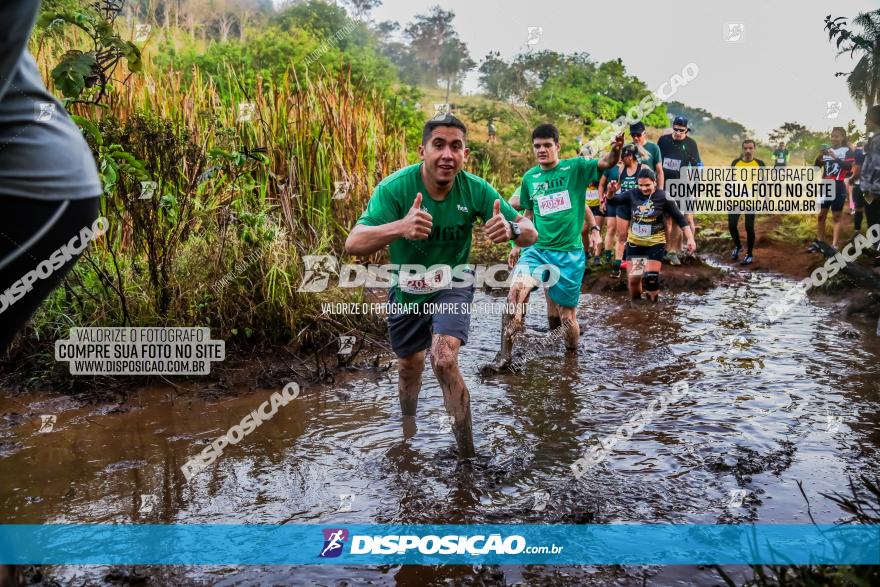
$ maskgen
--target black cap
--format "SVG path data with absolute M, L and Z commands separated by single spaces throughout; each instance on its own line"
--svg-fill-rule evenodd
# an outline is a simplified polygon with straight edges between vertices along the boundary
M 638 157 L 638 147 L 633 144 L 624 145 L 621 151 L 621 156 L 630 155 L 628 156 Z
M 686 127 L 688 127 L 688 119 L 684 116 L 680 115 L 675 117 L 673 121 L 673 126 L 678 125 Z
M 641 121 L 639 121 L 634 123 L 629 126 L 629 131 L 631 134 L 638 133 L 643 133 L 646 129 L 645 124 Z

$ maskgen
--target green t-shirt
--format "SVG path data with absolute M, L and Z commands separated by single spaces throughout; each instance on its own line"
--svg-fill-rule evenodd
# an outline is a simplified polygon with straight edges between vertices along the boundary
M 782 150 L 777 148 L 777 149 L 773 151 L 774 166 L 786 166 L 789 154 L 788 150 Z
M 409 275 L 394 287 L 397 302 L 408 304 L 427 301 L 443 289 L 447 289 L 452 268 L 467 264 L 471 246 L 473 224 L 479 218 L 485 221 L 491 218 L 495 199 L 501 199 L 501 213 L 508 220 L 513 220 L 519 215 L 484 179 L 462 170 L 456 177 L 452 189 L 441 202 L 430 197 L 421 177 L 421 164 L 415 164 L 402 169 L 383 180 L 375 189 L 366 209 L 357 223 L 369 226 L 378 226 L 399 220 L 405 217 L 412 206 L 417 194 L 422 193 L 422 209 L 432 215 L 432 232 L 428 239 L 420 240 L 397 239 L 389 245 L 391 263 L 397 265 L 419 265 L 429 269 L 427 273 Z
M 581 230 L 584 221 L 586 201 L 584 195 L 589 185 L 599 181 L 598 160 L 576 157 L 560 161 L 553 169 L 545 171 L 539 166 L 534 167 L 524 174 L 520 189 L 521 203 L 524 209 L 533 211 L 535 225 L 539 235 L 535 246 L 544 250 L 572 251 L 582 249 Z
M 657 164 L 662 161 L 662 156 L 658 145 L 652 142 L 647 142 L 642 147 L 649 155 L 648 159 L 640 159 L 640 163 L 647 165 L 652 171 L 656 171 Z

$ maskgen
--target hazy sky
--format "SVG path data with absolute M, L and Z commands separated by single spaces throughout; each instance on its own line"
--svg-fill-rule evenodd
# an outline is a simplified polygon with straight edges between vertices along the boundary
M 549 49 L 561 52 L 587 51 L 597 62 L 621 57 L 628 71 L 643 80 L 652 90 L 693 61 L 699 68 L 699 76 L 670 98 L 738 121 L 762 136 L 785 121 L 797 121 L 816 129 L 828 129 L 854 118 L 860 125 L 864 117 L 849 97 L 843 77 L 833 77 L 836 71 L 850 71 L 855 63 L 848 55 L 837 56 L 833 45 L 828 42 L 823 20 L 826 14 L 851 18 L 859 13 L 880 8 L 880 0 L 851 0 L 832 2 L 825 0 L 739 0 L 733 3 L 708 0 L 633 0 L 629 2 L 606 2 L 563 0 L 445 0 L 439 5 L 456 13 L 455 25 L 477 63 L 490 51 L 497 50 L 506 58 L 527 49 L 528 27 L 543 27 L 543 35 L 532 50 Z M 396 20 L 405 26 L 415 14 L 427 12 L 436 2 L 416 0 L 387 0 L 371 14 L 375 20 Z M 726 41 L 728 24 L 744 24 L 741 42 Z M 828 102 L 842 102 L 837 118 L 827 118 Z M 476 75 L 472 72 L 465 86 L 466 91 L 477 91 Z

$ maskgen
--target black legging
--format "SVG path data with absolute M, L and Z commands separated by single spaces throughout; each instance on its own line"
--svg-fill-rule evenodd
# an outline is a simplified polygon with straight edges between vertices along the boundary
M 0 352 L 5 351 L 19 330 L 33 314 L 40 304 L 59 283 L 81 255 L 77 254 L 50 272 L 49 265 L 54 257 L 60 263 L 62 258 L 55 252 L 68 245 L 75 236 L 74 247 L 80 247 L 79 236 L 84 227 L 90 229 L 98 214 L 99 198 L 73 200 L 65 201 L 46 201 L 0 195 L 0 286 L 0 348 Z M 28 243 L 32 238 L 45 230 L 44 234 L 33 243 Z M 42 262 L 43 266 L 40 270 L 36 269 Z M 29 287 L 33 287 L 21 296 Z
M 869 228 L 876 224 L 880 224 L 880 194 L 876 194 L 872 202 L 868 203 L 866 199 L 865 204 L 865 217 L 867 221 L 867 227 Z
M 745 225 L 747 237 L 747 255 L 752 256 L 755 242 L 755 214 L 745 214 Z M 738 223 L 741 213 L 734 214 L 728 214 L 728 223 L 730 234 L 736 247 L 741 249 L 742 246 L 738 228 Z

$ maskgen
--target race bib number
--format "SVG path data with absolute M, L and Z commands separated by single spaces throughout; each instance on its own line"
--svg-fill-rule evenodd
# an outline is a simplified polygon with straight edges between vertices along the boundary
M 635 257 L 629 259 L 629 275 L 633 277 L 638 277 L 642 276 L 645 270 L 647 263 L 648 259 L 645 257 Z
M 652 232 L 652 224 L 636 223 L 631 224 L 631 229 L 634 236 L 646 238 L 651 236 Z
M 540 215 L 544 216 L 572 208 L 568 190 L 542 196 L 537 198 L 538 207 Z
M 674 171 L 679 171 L 681 167 L 681 160 L 669 158 L 664 158 L 663 165 L 664 168 Z
M 777 163 L 781 164 L 785 163 L 785 158 L 783 157 L 778 157 L 776 161 L 777 161 Z
M 426 294 L 445 289 L 451 288 L 451 268 L 448 266 L 441 266 L 432 271 L 428 271 L 422 274 L 400 274 L 398 284 L 401 291 L 410 294 Z

